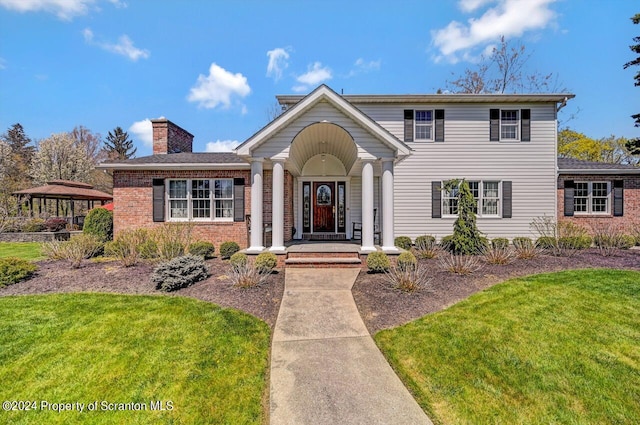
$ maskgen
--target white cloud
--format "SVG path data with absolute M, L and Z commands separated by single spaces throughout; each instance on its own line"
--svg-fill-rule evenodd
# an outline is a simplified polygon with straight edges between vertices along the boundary
M 302 92 L 308 89 L 309 86 L 314 86 L 333 77 L 332 72 L 330 68 L 325 66 L 323 67 L 321 63 L 317 61 L 312 64 L 308 66 L 308 71 L 304 74 L 297 77 L 296 80 L 299 84 L 295 85 L 292 89 L 297 92 Z
M 72 20 L 74 17 L 84 15 L 88 12 L 89 8 L 95 4 L 97 0 L 0 0 L 0 6 L 12 10 L 22 13 L 31 12 L 38 12 L 42 11 L 54 14 L 59 18 L 65 20 Z M 119 0 L 107 0 L 118 8 L 127 7 L 126 2 Z
M 100 41 L 95 41 L 94 32 L 89 28 L 85 28 L 83 31 L 83 36 L 86 43 L 91 45 L 95 45 L 104 50 L 127 57 L 132 61 L 136 61 L 141 58 L 145 59 L 149 58 L 150 54 L 148 50 L 135 47 L 132 40 L 126 35 L 120 36 L 117 43 L 104 42 Z
M 469 51 L 475 48 L 482 48 L 504 36 L 508 39 L 521 36 L 524 32 L 544 28 L 553 21 L 556 15 L 548 6 L 557 0 L 461 0 L 459 6 L 465 11 L 474 11 L 487 4 L 493 4 L 478 18 L 469 18 L 466 25 L 457 21 L 452 21 L 443 29 L 432 31 L 433 43 L 440 52 L 435 58 L 436 62 L 445 59 L 454 63 L 462 59 L 475 57 Z
M 210 109 L 222 105 L 225 109 L 231 106 L 232 97 L 237 96 L 243 98 L 250 94 L 251 90 L 247 82 L 247 78 L 240 73 L 234 74 L 228 71 L 214 63 L 212 63 L 209 70 L 209 75 L 199 75 L 196 83 L 190 90 L 188 97 L 188 101 L 198 103 L 198 106 Z
M 214 142 L 207 142 L 205 150 L 207 152 L 230 152 L 239 145 L 239 140 L 218 140 Z
M 358 58 L 355 62 L 352 68 L 347 77 L 352 77 L 362 73 L 366 73 L 379 70 L 381 65 L 381 60 L 372 61 L 368 61 L 362 58 Z
M 125 2 L 120 0 L 109 0 L 109 2 L 113 4 L 116 8 L 127 8 L 128 6 L 129 5 Z
M 289 48 L 276 48 L 267 52 L 269 58 L 266 75 L 268 77 L 272 77 L 276 81 L 281 80 L 283 71 L 288 67 L 288 60 L 290 56 L 288 52 Z
M 152 148 L 153 146 L 153 132 L 151 120 L 147 118 L 140 121 L 135 122 L 130 126 L 128 130 L 135 135 L 137 139 L 141 141 L 144 145 L 144 146 Z
M 7 68 L 7 61 L 3 58 L 0 57 L 0 70 L 3 70 Z

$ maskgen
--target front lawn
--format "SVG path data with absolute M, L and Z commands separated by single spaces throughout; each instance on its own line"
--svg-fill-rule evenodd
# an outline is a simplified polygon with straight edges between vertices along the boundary
M 16 257 L 28 260 L 35 261 L 41 260 L 45 258 L 42 254 L 41 249 L 41 244 L 37 242 L 0 242 L 0 258 L 11 257 Z
M 441 312 L 429 315 L 398 328 L 379 332 L 375 338 L 385 355 L 434 422 L 442 424 L 488 424 L 492 423 L 519 424 L 575 423 L 588 424 L 640 424 L 640 276 L 640 272 L 599 269 L 568 271 L 514 279 L 487 289 Z
M 0 400 L 36 401 L 37 410 L 17 412 L 0 411 L 0 422 L 20 424 L 117 423 L 137 424 L 158 423 L 185 424 L 243 424 L 263 422 L 262 399 L 266 389 L 269 342 L 269 328 L 265 323 L 238 311 L 221 308 L 213 304 L 181 297 L 92 294 L 58 294 L 39 296 L 0 297 Z M 41 401 L 52 403 L 84 403 L 84 412 L 42 410 Z M 87 411 L 89 404 L 97 401 L 96 411 Z M 126 407 L 146 410 L 116 410 Z M 151 410 L 162 406 L 165 410 Z

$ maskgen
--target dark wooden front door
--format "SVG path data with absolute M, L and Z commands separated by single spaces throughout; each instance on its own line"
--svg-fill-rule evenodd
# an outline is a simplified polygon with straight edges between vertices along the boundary
M 335 232 L 335 182 L 313 182 L 313 232 Z

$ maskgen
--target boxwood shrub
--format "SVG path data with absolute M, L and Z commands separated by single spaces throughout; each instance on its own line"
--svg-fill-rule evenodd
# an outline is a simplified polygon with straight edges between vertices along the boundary
M 512 242 L 515 248 L 520 249 L 533 248 L 533 243 L 531 238 L 527 237 L 515 237 Z
M 504 249 L 508 248 L 509 244 L 509 240 L 506 238 L 495 238 L 491 240 L 491 244 L 492 248 L 497 249 Z
M 255 266 L 260 272 L 265 273 L 270 273 L 277 265 L 277 257 L 274 253 L 270 252 L 262 252 L 256 257 L 255 262 Z
M 238 252 L 235 252 L 229 259 L 229 261 L 231 265 L 234 269 L 239 269 L 246 266 L 248 262 L 248 259 L 246 254 Z
M 402 249 L 407 250 L 411 249 L 412 244 L 411 239 L 410 237 L 406 236 L 399 236 L 395 238 L 394 243 L 395 246 Z
M 409 252 L 410 251 L 405 251 L 400 254 L 397 259 L 397 266 L 400 270 L 405 271 L 411 271 L 417 269 L 417 260 L 413 253 Z
M 388 257 L 384 252 L 379 251 L 375 251 L 368 254 L 366 260 L 367 266 L 370 272 L 375 273 L 381 273 L 389 270 L 391 266 L 390 261 Z
M 204 241 L 197 241 L 190 244 L 187 251 L 191 254 L 201 256 L 206 259 L 212 258 L 215 251 L 215 247 L 212 242 Z
M 226 241 L 221 244 L 220 249 L 220 254 L 222 258 L 227 259 L 240 250 L 239 246 L 236 242 L 232 241 Z

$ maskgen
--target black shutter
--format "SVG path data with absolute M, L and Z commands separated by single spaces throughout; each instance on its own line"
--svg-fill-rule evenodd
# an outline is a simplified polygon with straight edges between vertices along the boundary
M 245 178 L 234 178 L 234 222 L 241 222 L 245 221 L 245 216 L 244 212 L 245 208 L 244 196 L 245 182 Z
M 500 109 L 490 109 L 490 141 L 499 141 L 500 131 Z
M 404 110 L 404 142 L 413 142 L 414 138 L 413 129 L 414 131 L 414 126 L 413 122 L 414 118 L 414 110 Z
M 624 210 L 624 180 L 615 180 L 613 183 L 613 216 L 623 216 Z
M 564 216 L 574 216 L 574 200 L 575 182 L 571 180 L 564 180 Z
M 153 222 L 165 222 L 165 185 L 163 179 L 153 179 Z
M 441 181 L 432 181 L 431 184 L 432 208 L 432 218 L 441 218 L 442 214 L 441 207 Z
M 521 141 L 530 141 L 530 123 L 531 109 L 521 109 Z
M 444 130 L 445 110 L 443 109 L 435 109 L 435 142 L 444 142 Z
M 512 181 L 502 181 L 502 218 L 512 218 Z

